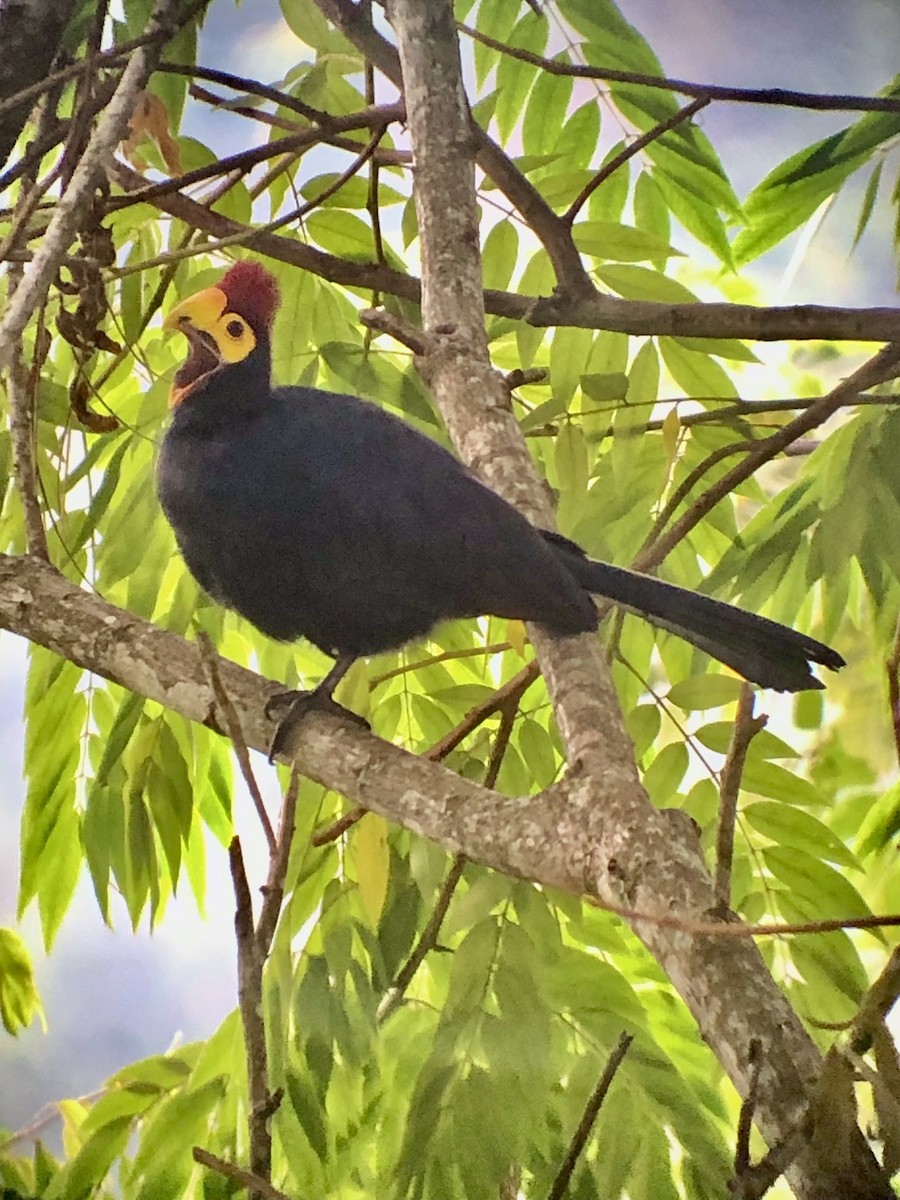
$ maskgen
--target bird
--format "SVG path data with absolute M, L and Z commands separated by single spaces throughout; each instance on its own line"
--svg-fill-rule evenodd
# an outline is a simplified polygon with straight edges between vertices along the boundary
M 186 336 L 189 354 L 174 376 L 170 391 L 171 420 L 162 442 L 157 469 L 157 493 L 189 572 L 210 596 L 280 643 L 305 638 L 336 661 L 316 688 L 299 693 L 276 733 L 270 757 L 281 751 L 295 722 L 312 707 L 342 711 L 331 693 L 355 660 L 423 639 L 438 622 L 486 615 L 530 621 L 563 638 L 597 629 L 595 596 L 608 599 L 677 635 L 762 687 L 788 692 L 823 688 L 810 664 L 836 669 L 846 664 L 838 651 L 783 624 L 648 575 L 589 558 L 575 541 L 536 526 L 434 440 L 368 400 L 304 386 L 272 386 L 272 329 L 280 293 L 273 275 L 256 260 L 239 260 L 216 283 L 179 302 L 165 317 L 164 328 Z

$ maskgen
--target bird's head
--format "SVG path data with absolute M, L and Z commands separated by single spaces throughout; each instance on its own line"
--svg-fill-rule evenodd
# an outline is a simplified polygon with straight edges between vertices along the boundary
M 243 362 L 255 354 L 268 353 L 269 335 L 279 300 L 277 283 L 271 274 L 255 261 L 240 261 L 223 276 L 217 286 L 204 289 L 178 304 L 167 316 L 162 327 L 166 330 L 182 332 L 188 339 L 190 350 L 188 358 L 176 374 L 170 392 L 170 407 L 176 407 L 203 383 L 228 366 Z

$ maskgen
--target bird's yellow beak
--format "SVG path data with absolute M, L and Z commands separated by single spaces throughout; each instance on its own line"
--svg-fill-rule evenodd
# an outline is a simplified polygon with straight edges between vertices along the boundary
M 190 344 L 189 358 L 176 374 L 169 396 L 170 407 L 175 407 L 203 381 L 224 365 L 239 362 L 248 356 L 256 346 L 256 338 L 248 323 L 239 314 L 228 312 L 228 299 L 224 291 L 216 287 L 209 287 L 187 298 L 172 309 L 163 322 L 163 331 L 184 333 Z
M 183 331 L 186 324 L 202 332 L 211 332 L 226 308 L 227 300 L 224 292 L 214 286 L 199 292 L 177 304 L 164 319 L 163 328 L 166 332 Z

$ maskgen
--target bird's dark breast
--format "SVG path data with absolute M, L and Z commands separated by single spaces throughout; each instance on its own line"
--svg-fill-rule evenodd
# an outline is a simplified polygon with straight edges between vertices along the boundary
M 361 656 L 388 650 L 425 635 L 440 620 L 488 614 L 539 620 L 568 633 L 592 627 L 594 606 L 534 530 L 504 502 L 485 489 L 437 445 L 366 404 L 344 397 L 292 389 L 277 393 L 258 419 L 216 428 L 176 417 L 164 443 L 159 465 L 159 496 L 190 571 L 214 598 L 278 641 L 305 637 L 325 651 Z

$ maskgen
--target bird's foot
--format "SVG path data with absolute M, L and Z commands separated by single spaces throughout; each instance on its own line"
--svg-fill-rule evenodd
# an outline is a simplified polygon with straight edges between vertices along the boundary
M 305 715 L 311 711 L 323 712 L 348 719 L 368 730 L 372 727 L 365 718 L 335 701 L 330 693 L 317 688 L 306 691 L 294 691 L 277 693 L 268 700 L 264 709 L 266 717 L 279 722 L 270 745 L 268 757 L 270 764 L 285 750 L 290 738 Z

